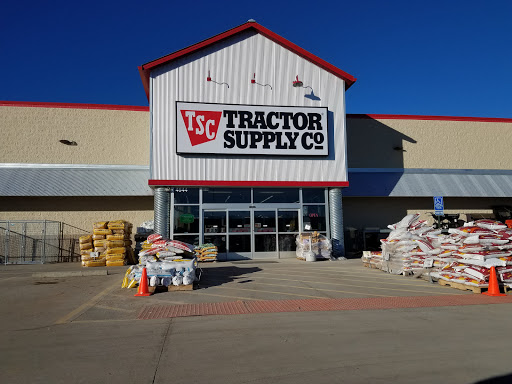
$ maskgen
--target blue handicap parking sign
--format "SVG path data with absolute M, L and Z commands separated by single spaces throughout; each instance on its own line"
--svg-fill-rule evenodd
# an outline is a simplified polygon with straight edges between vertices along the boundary
M 434 199 L 434 205 L 435 215 L 443 215 L 444 213 L 444 204 L 443 197 L 441 196 L 435 196 Z

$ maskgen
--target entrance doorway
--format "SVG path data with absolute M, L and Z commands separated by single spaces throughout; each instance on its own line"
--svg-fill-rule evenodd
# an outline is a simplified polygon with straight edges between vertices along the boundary
M 225 260 L 261 259 L 295 257 L 295 239 L 301 226 L 300 221 L 299 209 L 259 208 L 245 209 L 203 209 L 203 229 L 204 243 L 214 243 L 218 249 L 218 260 Z

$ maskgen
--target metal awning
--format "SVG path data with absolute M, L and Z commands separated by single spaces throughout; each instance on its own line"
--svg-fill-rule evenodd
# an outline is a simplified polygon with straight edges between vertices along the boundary
M 512 197 L 512 171 L 508 170 L 450 169 L 385 169 L 349 168 L 348 172 L 350 186 L 343 190 L 343 196 L 392 197 L 429 197 L 436 196 L 459 197 Z
M 149 172 L 149 166 L 124 165 L 54 164 L 0 164 L 0 196 L 127 196 L 148 196 L 153 195 L 152 189 L 148 186 Z

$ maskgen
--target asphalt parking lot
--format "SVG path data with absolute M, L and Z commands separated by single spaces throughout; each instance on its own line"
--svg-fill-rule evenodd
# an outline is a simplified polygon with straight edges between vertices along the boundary
M 381 271 L 364 268 L 360 260 L 308 263 L 295 260 L 285 260 L 277 262 L 239 262 L 203 264 L 200 284 L 195 291 L 157 293 L 150 297 L 134 297 L 135 289 L 120 289 L 125 268 L 83 269 L 77 264 L 14 266 L 0 266 L 0 320 L 0 372 L 5 383 L 166 383 L 170 381 L 182 383 L 339 383 L 430 383 L 443 380 L 453 384 L 511 382 L 508 353 L 508 319 L 512 313 L 511 294 L 504 298 L 491 298 L 434 284 L 417 278 L 390 275 Z M 234 312 L 220 316 L 190 312 L 181 317 L 163 316 L 145 320 L 139 315 L 149 308 L 212 307 L 226 303 L 244 304 L 247 309 L 253 304 L 270 303 L 271 310 L 256 313 Z M 311 311 L 298 312 L 289 303 L 342 303 L 341 309 L 313 306 Z M 69 276 L 83 271 L 100 275 Z M 370 304 L 388 302 L 388 306 L 375 307 Z M 355 302 L 359 305 L 349 309 L 342 306 Z M 404 300 L 410 304 L 399 307 Z
M 419 278 L 392 275 L 373 269 L 365 268 L 359 259 L 332 262 L 328 261 L 309 263 L 293 259 L 278 261 L 255 261 L 200 263 L 201 274 L 199 283 L 193 291 L 171 292 L 161 292 L 149 297 L 133 297 L 137 289 L 121 289 L 121 282 L 127 267 L 83 268 L 77 263 L 38 265 L 9 265 L 3 267 L 0 283 L 6 287 L 22 286 L 24 291 L 29 293 L 28 297 L 40 303 L 43 296 L 52 301 L 60 297 L 59 305 L 63 307 L 63 312 L 56 314 L 53 323 L 58 324 L 74 321 L 123 320 L 135 319 L 144 307 L 154 305 L 175 305 L 226 302 L 353 298 L 375 298 L 433 296 L 472 295 L 471 291 L 461 291 L 441 286 Z M 76 272 L 91 273 L 107 273 L 102 276 L 68 276 Z M 17 302 L 8 305 L 16 306 Z

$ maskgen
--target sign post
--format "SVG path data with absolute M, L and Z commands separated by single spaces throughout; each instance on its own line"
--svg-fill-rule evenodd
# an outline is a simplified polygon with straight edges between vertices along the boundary
M 443 197 L 441 196 L 435 196 L 434 199 L 434 214 L 437 216 L 443 216 L 444 214 L 444 204 Z

